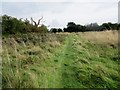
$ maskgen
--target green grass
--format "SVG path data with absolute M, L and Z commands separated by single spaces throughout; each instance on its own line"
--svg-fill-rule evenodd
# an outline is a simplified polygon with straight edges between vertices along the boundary
M 5 88 L 58 88 L 120 88 L 120 82 L 118 58 L 118 49 L 116 48 L 111 47 L 109 44 L 99 43 L 88 42 L 86 39 L 81 38 L 81 36 L 82 35 L 73 33 L 69 34 L 50 34 L 52 33 L 40 34 L 31 33 L 27 34 L 10 36 L 3 36 L 3 48 L 2 59 L 3 71 L 2 75 L 3 79 L 2 78 L 3 83 L 2 87 Z

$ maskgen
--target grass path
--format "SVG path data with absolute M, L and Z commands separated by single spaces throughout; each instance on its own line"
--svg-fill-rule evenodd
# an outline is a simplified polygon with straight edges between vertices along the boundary
M 89 48 L 88 50 L 84 48 L 85 50 L 84 52 L 83 49 L 83 45 L 82 48 L 78 48 L 76 44 L 77 43 L 79 43 L 80 39 L 76 34 L 71 34 L 67 37 L 66 38 L 64 44 L 59 48 L 57 48 L 55 55 L 51 58 L 51 62 L 50 66 L 47 67 L 48 69 L 47 73 L 44 74 L 46 74 L 45 79 L 46 83 L 44 87 L 53 88 L 84 88 L 106 87 L 117 87 L 117 82 L 115 82 L 120 80 L 113 80 L 112 77 L 115 76 L 114 73 L 116 73 L 116 78 L 117 76 L 118 78 L 118 73 L 112 68 L 110 68 L 114 70 L 109 71 L 108 67 L 103 63 L 100 60 L 101 58 L 94 59 L 97 57 L 95 54 L 93 59 L 92 56 L 91 57 L 93 51 L 87 51 L 91 49 Z M 107 59 L 106 57 L 104 61 L 106 61 L 105 63 L 109 63 L 106 60 Z M 114 61 L 110 61 L 112 60 L 108 61 L 110 62 L 109 65 Z M 97 49 L 96 47 L 95 51 Z M 79 47 L 81 46 L 80 44 Z M 102 70 L 103 72 L 100 71 Z M 105 79 L 108 78 L 110 79 Z M 110 81 L 111 79 L 111 83 Z
M 57 52 L 56 57 L 55 55 L 52 59 L 54 63 L 54 65 L 55 67 L 50 68 L 48 72 L 48 75 L 45 76 L 48 77 L 49 75 L 48 82 L 46 82 L 50 84 L 47 84 L 48 86 L 49 87 L 77 87 L 79 83 L 77 85 L 76 82 L 76 78 L 73 76 L 75 75 L 74 68 L 72 65 L 72 62 L 73 64 L 75 58 L 75 54 L 73 45 L 75 41 L 76 37 L 75 38 L 74 34 L 71 34 L 70 36 L 66 38 L 65 43 L 58 53 Z M 53 75 L 50 75 L 51 74 Z

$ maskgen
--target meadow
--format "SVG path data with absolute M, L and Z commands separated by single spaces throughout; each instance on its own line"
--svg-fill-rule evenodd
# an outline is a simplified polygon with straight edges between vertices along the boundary
M 67 33 L 35 33 L 19 34 L 2 36 L 2 64 L 3 68 L 2 73 L 2 87 L 5 88 L 120 88 L 120 77 L 119 73 L 120 71 L 119 67 L 118 44 L 118 31 L 113 31 L 109 30 L 111 31 L 91 32 Z

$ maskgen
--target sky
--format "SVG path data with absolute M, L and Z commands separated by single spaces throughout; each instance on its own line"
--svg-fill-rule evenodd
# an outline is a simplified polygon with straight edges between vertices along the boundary
M 40 22 L 48 26 L 53 27 L 64 27 L 66 26 L 68 22 L 74 22 L 77 24 L 81 24 L 83 25 L 91 23 L 96 23 L 101 24 L 105 22 L 110 22 L 117 23 L 118 21 L 118 1 L 120 0 L 2 0 L 2 15 L 6 14 L 12 16 L 19 18 L 27 18 L 30 20 L 31 17 L 36 21 L 43 16 L 43 21 L 46 21 L 44 22 Z

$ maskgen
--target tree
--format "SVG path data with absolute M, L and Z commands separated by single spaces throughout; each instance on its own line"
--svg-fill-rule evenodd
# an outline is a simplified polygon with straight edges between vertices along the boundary
M 47 32 L 48 31 L 47 27 L 43 24 L 40 24 L 41 21 L 43 17 L 38 20 L 38 23 L 37 23 L 32 19 L 34 24 L 31 24 L 29 20 L 26 18 L 23 22 L 21 17 L 21 19 L 18 19 L 7 15 L 3 15 L 2 18 L 2 33 L 5 34 L 11 34 L 20 33 L 35 32 L 39 32 L 37 31 L 42 32 Z M 40 25 L 42 26 L 39 26 Z
M 41 22 L 43 18 L 42 16 L 38 21 L 39 22 L 34 21 L 32 17 L 31 16 L 32 25 L 34 22 L 34 24 L 37 28 L 40 24 L 41 26 Z
M 79 24 L 75 27 L 77 27 L 77 30 L 75 31 L 80 32 L 84 32 L 85 31 L 85 27 Z
M 58 32 L 57 31 L 57 29 L 55 28 L 51 28 L 51 30 L 50 31 L 54 33 Z
M 120 30 L 120 24 L 117 25 L 117 30 Z
M 63 28 L 64 33 L 65 32 L 68 32 L 67 28 Z
M 73 22 L 68 22 L 67 27 L 67 32 L 76 32 L 77 28 L 75 23 Z
M 107 23 L 103 23 L 102 25 L 105 29 L 106 30 L 110 30 L 111 29 L 109 24 Z
M 62 29 L 58 28 L 57 32 L 58 30 L 58 32 L 62 32 Z

